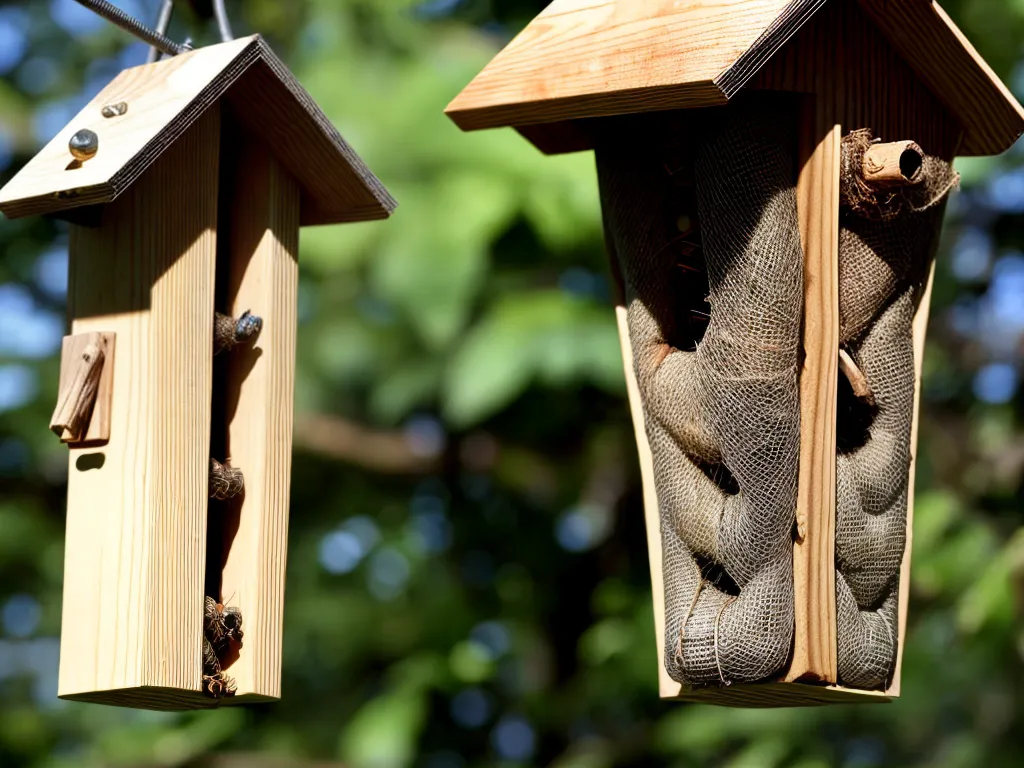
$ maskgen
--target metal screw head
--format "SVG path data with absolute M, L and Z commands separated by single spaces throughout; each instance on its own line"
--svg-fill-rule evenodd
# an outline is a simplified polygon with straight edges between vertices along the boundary
M 83 129 L 75 133 L 71 138 L 69 142 L 69 151 L 76 160 L 83 162 L 95 156 L 98 150 L 99 139 L 97 134 L 93 131 L 88 129 Z
M 102 108 L 101 113 L 105 118 L 110 118 L 123 115 L 128 111 L 128 103 L 123 101 L 113 104 L 106 105 Z

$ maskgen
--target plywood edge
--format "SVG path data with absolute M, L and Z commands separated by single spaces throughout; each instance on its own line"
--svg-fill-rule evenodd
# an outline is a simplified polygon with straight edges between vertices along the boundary
M 135 687 L 93 691 L 86 693 L 59 693 L 58 698 L 68 701 L 89 703 L 156 711 L 186 711 L 217 708 L 218 702 L 203 695 L 199 690 L 191 691 L 175 688 L 156 686 L 139 686 Z
M 746 51 L 737 58 L 735 62 L 715 78 L 714 82 L 728 99 L 732 99 L 760 70 L 801 28 L 829 0 L 792 0 Z
M 674 700 L 728 707 L 760 708 L 801 707 L 852 704 L 880 704 L 889 703 L 893 700 L 887 693 L 846 688 L 839 686 L 823 686 L 792 682 L 775 681 L 704 689 L 684 689 Z

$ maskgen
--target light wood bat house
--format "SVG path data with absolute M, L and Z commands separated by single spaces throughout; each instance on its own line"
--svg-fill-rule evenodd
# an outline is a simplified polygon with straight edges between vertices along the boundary
M 1024 111 L 936 2 L 925 0 L 554 0 L 451 102 L 446 113 L 464 131 L 511 126 L 546 154 L 596 150 L 608 240 L 621 293 L 618 317 L 642 470 L 663 697 L 741 706 L 778 706 L 888 700 L 898 695 L 908 602 L 914 450 L 931 267 L 943 202 L 957 181 L 949 166 L 956 155 L 996 155 L 1012 145 L 1024 129 Z M 877 574 L 851 543 L 879 549 Z M 882 645 L 879 658 L 866 658 L 861 641 Z M 770 634 L 778 640 L 770 649 L 754 647 Z M 868 509 L 885 495 L 886 510 Z M 860 640 L 841 627 L 853 622 Z M 860 322 L 861 301 L 872 310 Z
M 384 219 L 396 204 L 262 38 L 255 35 L 123 71 L 0 191 L 0 209 L 6 216 L 55 215 L 71 221 L 68 304 L 71 335 L 65 340 L 60 397 L 53 428 L 70 447 L 59 696 L 68 699 L 156 709 L 191 709 L 219 703 L 201 695 L 204 582 L 213 582 L 244 616 L 244 644 L 228 672 L 237 681 L 237 695 L 220 703 L 246 703 L 279 699 L 291 456 L 300 226 Z M 222 517 L 223 551 L 207 552 L 208 476 L 212 454 L 245 471 L 245 495 Z M 212 342 L 214 310 L 236 317 L 247 309 L 263 318 L 262 330 L 253 344 L 232 352 L 216 385 Z M 78 161 L 69 153 L 69 139 L 82 131 L 92 131 L 92 154 L 80 152 Z

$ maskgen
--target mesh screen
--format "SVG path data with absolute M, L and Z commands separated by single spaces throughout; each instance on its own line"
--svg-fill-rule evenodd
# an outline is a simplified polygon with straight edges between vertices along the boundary
M 897 649 L 899 573 L 906 541 L 906 522 L 915 382 L 913 323 L 935 253 L 945 202 L 958 177 L 948 163 L 926 156 L 920 180 L 908 187 L 873 189 L 864 184 L 861 172 L 863 154 L 872 142 L 871 132 L 861 129 L 843 139 L 839 265 L 840 343 L 862 375 L 870 391 L 856 396 L 850 382 L 840 377 L 838 410 L 836 576 L 838 667 L 840 682 L 849 687 L 876 689 L 887 686 L 894 669 Z
M 793 635 L 792 531 L 795 515 L 800 428 L 797 372 L 802 312 L 802 260 L 794 183 L 795 128 L 789 112 L 750 102 L 704 113 L 686 112 L 628 118 L 600 141 L 597 158 L 608 245 L 621 276 L 636 370 L 653 458 L 663 540 L 666 623 L 665 667 L 674 679 L 689 686 L 758 681 L 779 672 L 787 662 Z

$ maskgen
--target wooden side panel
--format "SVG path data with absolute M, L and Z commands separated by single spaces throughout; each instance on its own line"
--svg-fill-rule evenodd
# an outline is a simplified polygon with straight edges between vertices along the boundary
M 650 566 L 659 676 L 659 693 L 661 698 L 678 697 L 684 688 L 669 676 L 664 663 L 665 641 L 665 599 L 660 511 L 655 482 L 653 458 L 647 434 L 645 416 L 634 365 L 633 351 L 628 329 L 627 307 L 620 304 L 615 307 L 629 403 L 633 420 L 641 471 L 649 562 Z
M 899 596 L 899 637 L 901 641 L 897 649 L 897 661 L 895 673 L 887 694 L 897 698 L 901 691 L 902 658 L 904 653 L 911 583 L 910 574 L 913 539 L 913 518 L 917 461 L 917 447 L 919 424 L 923 363 L 935 270 L 933 265 L 926 290 L 923 296 L 914 321 L 914 345 L 916 381 L 913 419 L 911 437 L 911 460 L 909 474 L 909 485 L 907 519 L 907 535 L 906 546 L 901 567 L 901 576 Z
M 221 255 L 228 260 L 226 310 L 236 318 L 248 309 L 263 318 L 263 329 L 252 347 L 242 346 L 231 352 L 227 362 L 227 456 L 244 472 L 246 487 L 241 503 L 227 506 L 233 511 L 227 526 L 226 556 L 222 572 L 221 596 L 240 608 L 243 618 L 244 642 L 238 659 L 225 671 L 237 681 L 237 695 L 225 704 L 280 698 L 281 657 L 291 462 L 297 308 L 300 190 L 298 184 L 266 150 L 262 142 L 247 140 L 234 157 L 231 199 L 227 207 L 228 250 Z
M 834 561 L 835 501 L 835 407 L 837 367 L 833 353 L 838 351 L 838 293 L 820 291 L 813 280 L 815 268 L 824 276 L 830 259 L 833 277 L 838 272 L 838 137 L 856 128 L 869 127 L 885 140 L 914 139 L 930 154 L 952 160 L 960 140 L 960 128 L 859 7 L 857 0 L 833 0 L 758 74 L 751 87 L 813 94 L 815 136 L 833 136 L 818 150 L 830 155 L 829 168 L 804 165 L 801 180 L 802 225 L 806 234 L 808 318 L 804 344 L 808 355 L 802 387 L 805 419 L 816 418 L 822 423 L 804 424 L 806 444 L 802 456 L 800 507 L 797 514 L 804 534 L 795 547 L 797 602 L 797 634 L 793 664 L 786 678 L 836 683 L 834 575 L 821 567 Z M 821 401 L 831 392 L 831 410 L 814 411 L 812 397 Z M 902 595 L 900 653 L 906 620 L 906 595 Z M 917 324 L 926 323 L 928 305 L 923 301 Z M 915 350 L 919 365 L 923 350 L 923 335 Z M 909 575 L 909 545 L 903 573 Z M 815 295 L 823 302 L 816 308 L 810 303 Z M 822 457 L 819 449 L 832 445 L 830 452 Z M 890 694 L 898 695 L 898 676 Z M 827 215 L 829 219 L 814 223 L 814 217 Z M 912 516 L 912 503 L 908 511 L 908 526 Z
M 203 578 L 206 528 L 212 364 L 211 345 L 218 193 L 219 109 L 205 114 L 121 199 L 109 206 L 98 229 L 72 227 L 68 302 L 73 334 L 113 331 L 117 335 L 110 442 L 101 449 L 72 447 L 70 457 L 59 695 L 66 698 L 160 709 L 207 705 L 200 692 Z

